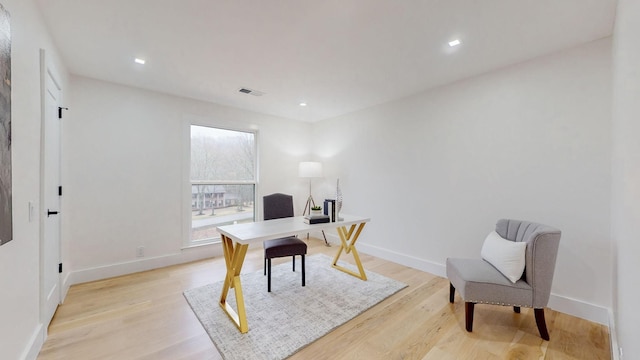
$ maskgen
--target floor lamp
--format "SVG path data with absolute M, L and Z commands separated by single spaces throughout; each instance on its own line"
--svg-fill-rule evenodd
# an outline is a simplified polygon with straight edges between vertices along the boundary
M 322 163 L 318 162 L 299 162 L 299 177 L 309 179 L 309 193 L 303 213 L 303 215 L 310 215 L 312 206 L 315 206 L 315 202 L 312 196 L 311 183 L 313 178 L 319 178 L 323 176 Z M 325 235 L 324 230 L 322 230 L 323 237 L 327 246 L 329 245 Z M 307 232 L 307 238 L 310 236 Z

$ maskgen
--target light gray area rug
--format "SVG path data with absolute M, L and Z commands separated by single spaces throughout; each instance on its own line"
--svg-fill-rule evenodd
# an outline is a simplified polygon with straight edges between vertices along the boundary
M 296 259 L 296 272 L 292 272 L 291 261 L 272 267 L 272 293 L 267 293 L 267 280 L 262 271 L 240 275 L 247 313 L 249 332 L 242 335 L 218 304 L 222 287 L 222 281 L 185 291 L 184 296 L 224 359 L 284 359 L 376 304 L 405 287 L 403 283 L 366 270 L 368 281 L 363 281 L 331 267 L 332 259 L 322 253 L 306 257 L 306 287 L 301 287 L 300 258 Z M 237 310 L 233 289 L 231 289 L 227 301 Z M 355 266 L 339 263 L 341 265 L 355 270 Z

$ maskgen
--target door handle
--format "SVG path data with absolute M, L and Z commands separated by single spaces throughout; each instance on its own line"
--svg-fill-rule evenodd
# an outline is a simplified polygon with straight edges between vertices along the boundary
M 51 216 L 52 215 L 56 215 L 60 212 L 56 211 L 52 211 L 48 209 L 47 212 L 47 217 Z

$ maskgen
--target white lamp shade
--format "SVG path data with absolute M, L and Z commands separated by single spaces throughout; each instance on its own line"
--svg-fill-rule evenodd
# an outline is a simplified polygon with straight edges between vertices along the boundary
M 306 178 L 318 178 L 323 176 L 322 163 L 318 162 L 299 162 L 299 177 Z

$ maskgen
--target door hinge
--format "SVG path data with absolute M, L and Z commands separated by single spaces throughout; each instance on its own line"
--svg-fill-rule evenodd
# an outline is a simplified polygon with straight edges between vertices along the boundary
M 62 186 L 59 186 L 58 189 L 58 195 L 61 196 L 62 196 Z
M 59 273 L 62 273 L 63 269 L 62 271 L 62 263 L 59 263 L 59 269 L 58 267 Z
M 58 115 L 59 119 L 62 119 L 62 110 L 68 110 L 68 108 L 66 107 L 58 107 Z

